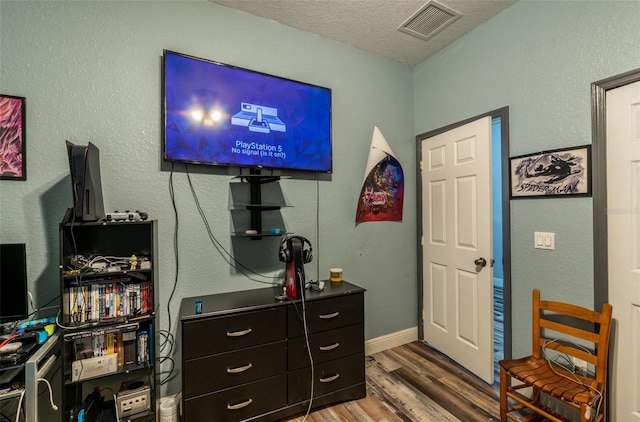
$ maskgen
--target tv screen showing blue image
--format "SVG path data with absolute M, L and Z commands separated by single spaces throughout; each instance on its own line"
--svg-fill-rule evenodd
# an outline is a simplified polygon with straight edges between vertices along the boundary
M 163 59 L 163 158 L 168 161 L 200 164 L 272 169 L 284 169 L 323 172 L 332 172 L 331 121 L 331 89 L 164 50 Z

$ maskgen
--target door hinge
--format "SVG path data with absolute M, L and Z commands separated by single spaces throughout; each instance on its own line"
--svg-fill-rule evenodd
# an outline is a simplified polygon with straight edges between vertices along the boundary
M 423 171 L 423 161 L 421 161 L 423 160 L 419 161 L 419 167 L 420 171 Z

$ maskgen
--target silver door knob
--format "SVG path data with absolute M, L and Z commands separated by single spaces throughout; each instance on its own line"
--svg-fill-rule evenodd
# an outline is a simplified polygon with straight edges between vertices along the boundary
M 487 263 L 486 259 L 482 257 L 477 259 L 474 262 L 477 267 L 485 267 Z

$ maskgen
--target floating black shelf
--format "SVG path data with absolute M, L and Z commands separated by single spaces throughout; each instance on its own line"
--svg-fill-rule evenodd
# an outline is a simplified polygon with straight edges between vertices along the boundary
M 274 233 L 270 231 L 263 231 L 262 213 L 265 211 L 274 211 L 289 206 L 285 204 L 262 203 L 262 184 L 278 182 L 285 176 L 266 175 L 260 174 L 260 170 L 252 170 L 251 174 L 239 176 L 235 176 L 234 179 L 239 179 L 243 182 L 249 184 L 250 194 L 249 203 L 245 204 L 233 204 L 232 209 L 244 208 L 250 212 L 250 225 L 249 229 L 255 230 L 256 234 L 241 232 L 234 232 L 233 236 L 247 237 L 253 240 L 258 240 L 270 236 L 280 236 L 285 233 Z

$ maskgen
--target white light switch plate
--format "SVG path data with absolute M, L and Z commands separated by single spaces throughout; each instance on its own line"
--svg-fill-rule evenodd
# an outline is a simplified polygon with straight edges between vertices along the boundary
M 534 232 L 534 248 L 538 249 L 555 250 L 555 233 L 545 232 Z

